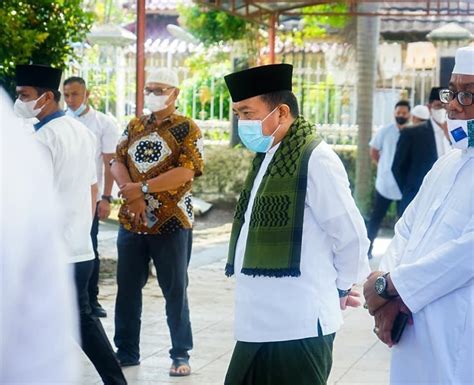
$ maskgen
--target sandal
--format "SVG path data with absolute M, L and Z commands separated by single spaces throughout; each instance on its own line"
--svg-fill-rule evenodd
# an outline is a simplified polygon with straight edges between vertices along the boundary
M 173 377 L 180 377 L 189 376 L 191 373 L 191 368 L 189 364 L 189 359 L 187 358 L 173 358 L 172 360 L 172 364 L 169 373 L 169 375 Z

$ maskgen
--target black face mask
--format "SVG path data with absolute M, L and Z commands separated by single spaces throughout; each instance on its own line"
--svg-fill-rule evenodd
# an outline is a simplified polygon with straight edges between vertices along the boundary
M 397 123 L 397 124 L 402 125 L 404 125 L 406 122 L 407 124 L 408 118 L 404 117 L 396 117 L 395 119 Z

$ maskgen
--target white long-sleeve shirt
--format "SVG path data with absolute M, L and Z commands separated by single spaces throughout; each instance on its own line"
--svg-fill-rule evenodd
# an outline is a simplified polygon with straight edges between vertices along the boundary
M 443 130 L 432 117 L 431 121 L 434 133 L 436 147 L 437 153 L 438 158 L 442 157 L 446 153 L 451 150 L 451 146 Z
M 317 324 L 319 320 L 324 335 L 336 332 L 343 323 L 337 289 L 348 289 L 355 283 L 365 278 L 369 273 L 367 254 L 369 245 L 363 220 L 351 195 L 348 178 L 342 163 L 331 147 L 322 141 L 313 151 L 309 161 L 307 190 L 304 214 L 301 258 L 300 267 L 301 277 L 252 277 L 240 273 L 248 234 L 251 211 L 256 193 L 270 162 L 279 146 L 275 146 L 267 153 L 255 179 L 241 232 L 236 246 L 235 267 L 236 276 L 235 331 L 235 340 L 250 342 L 265 342 L 301 339 L 318 336 Z
M 407 326 L 399 343 L 392 350 L 391 383 L 396 385 L 423 384 L 452 384 L 461 385 L 474 383 L 473 361 L 474 321 L 473 317 L 474 285 L 474 148 L 466 150 L 453 150 L 438 160 L 425 178 L 419 192 L 396 225 L 394 238 L 385 255 L 380 268 L 384 271 L 390 271 L 393 283 L 401 297 L 413 314 L 414 326 Z

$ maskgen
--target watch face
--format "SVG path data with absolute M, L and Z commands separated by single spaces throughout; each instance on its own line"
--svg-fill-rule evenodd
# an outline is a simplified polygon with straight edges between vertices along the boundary
M 386 281 L 384 277 L 382 276 L 380 277 L 378 277 L 375 282 L 375 290 L 377 293 L 378 294 L 382 294 L 385 290 L 386 285 Z

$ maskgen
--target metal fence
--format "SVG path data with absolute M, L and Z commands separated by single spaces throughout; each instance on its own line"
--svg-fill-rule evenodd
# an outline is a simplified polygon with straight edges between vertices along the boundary
M 301 60 L 295 59 L 293 83 L 295 93 L 300 103 L 301 113 L 309 120 L 315 123 L 330 142 L 355 143 L 357 138 L 356 114 L 357 110 L 357 97 L 355 65 L 350 63 L 335 74 L 333 70 L 329 72 L 324 54 L 318 53 Z M 72 64 L 65 75 L 78 75 L 85 78 L 91 90 L 91 100 L 95 107 L 111 115 L 115 116 L 121 125 L 125 125 L 127 121 L 135 112 L 135 59 L 131 50 L 114 47 L 103 47 L 94 55 L 83 54 L 82 62 Z M 165 52 L 156 52 L 147 59 L 147 69 L 163 66 L 172 66 L 178 73 L 181 80 L 187 80 L 181 90 L 178 105 L 180 111 L 201 123 L 205 130 L 210 129 L 229 133 L 230 127 L 229 121 L 231 101 L 222 77 L 212 77 L 203 81 L 191 81 L 193 75 L 183 63 L 187 53 L 171 56 Z M 388 81 L 379 79 L 375 97 L 374 120 L 374 130 L 393 121 L 393 105 L 400 99 L 408 99 L 412 105 L 426 103 L 429 90 L 435 83 L 435 70 L 411 70 L 394 77 Z

